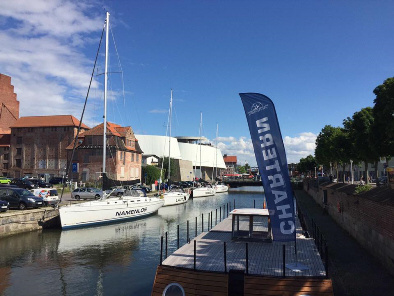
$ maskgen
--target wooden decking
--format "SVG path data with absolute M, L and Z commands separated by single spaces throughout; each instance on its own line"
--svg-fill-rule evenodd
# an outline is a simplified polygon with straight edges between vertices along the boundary
M 295 244 L 274 242 L 232 240 L 231 233 L 232 222 L 231 216 L 221 222 L 208 232 L 203 232 L 193 240 L 180 248 L 162 262 L 162 265 L 158 266 L 152 292 L 153 296 L 163 295 L 163 292 L 169 284 L 177 283 L 184 289 L 185 295 L 206 295 L 225 296 L 240 295 L 247 296 L 270 295 L 298 296 L 303 295 L 326 296 L 333 296 L 332 281 L 325 277 L 326 273 L 324 266 L 313 240 L 304 236 L 303 231 L 297 219 L 297 256 L 295 256 Z M 265 232 L 269 229 L 264 222 L 258 222 L 252 231 Z M 247 221 L 239 221 L 239 229 L 248 229 Z M 248 262 L 246 262 L 246 242 L 248 245 Z M 291 266 L 285 265 L 297 263 L 298 270 Z M 196 242 L 196 261 L 194 261 L 194 246 Z M 283 259 L 283 245 L 285 245 L 285 263 Z M 224 254 L 224 243 L 226 243 L 226 251 Z M 234 277 L 234 269 L 242 273 L 237 272 Z M 286 273 L 283 278 L 283 269 Z
M 246 241 L 235 241 L 231 239 L 231 218 L 227 218 L 217 225 L 210 231 L 202 233 L 189 243 L 183 246 L 163 261 L 163 265 L 183 268 L 194 269 L 194 241 L 196 241 L 196 269 L 199 270 L 219 272 L 225 272 L 224 255 L 224 242 L 226 242 L 226 256 L 227 272 L 231 269 L 242 270 L 246 270 Z M 285 263 L 300 263 L 307 269 L 295 271 L 286 267 L 285 272 L 286 276 L 325 276 L 326 272 L 322 261 L 312 238 L 307 238 L 302 235 L 302 230 L 297 221 L 297 259 L 295 255 L 295 243 L 263 242 L 252 241 L 248 243 L 248 253 L 249 257 L 248 268 L 248 274 L 271 276 L 283 276 L 283 245 L 285 245 Z M 260 226 L 261 230 L 266 227 Z

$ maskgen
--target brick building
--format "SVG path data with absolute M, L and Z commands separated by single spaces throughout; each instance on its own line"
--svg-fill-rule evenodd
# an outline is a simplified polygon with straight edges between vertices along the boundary
M 235 174 L 237 165 L 237 156 L 232 156 L 224 155 L 223 159 L 225 163 L 226 167 L 226 169 L 221 171 L 221 175 L 231 174 Z
M 14 87 L 11 83 L 11 77 L 0 73 L 0 105 L 1 103 L 0 112 L 0 134 L 10 134 L 10 126 L 16 122 L 19 117 L 19 101 L 17 100 L 17 96 L 14 92 Z
M 9 161 L 10 141 L 11 130 L 10 127 L 13 124 L 18 120 L 19 116 L 19 101 L 17 100 L 17 96 L 14 92 L 14 87 L 11 83 L 11 77 L 3 74 L 0 74 L 0 138 L 0 176 L 8 176 Z
M 8 174 L 10 177 L 37 176 L 47 174 L 51 176 L 61 176 L 64 174 L 67 162 L 67 155 L 66 148 L 73 140 L 76 136 L 79 124 L 79 120 L 70 115 L 57 115 L 53 116 L 41 116 L 21 117 L 16 122 L 11 125 L 10 146 L 8 165 Z M 83 133 L 90 128 L 82 123 L 81 129 Z M 4 159 L 3 167 L 6 164 Z
M 113 180 L 123 181 L 137 180 L 141 178 L 142 151 L 131 127 L 123 127 L 113 123 L 107 122 L 107 141 L 106 164 L 106 169 L 107 177 Z M 74 180 L 85 182 L 92 182 L 98 180 L 102 171 L 103 155 L 103 123 L 79 135 L 73 159 L 73 166 L 74 170 L 69 175 Z M 71 153 L 75 143 L 72 143 L 67 147 L 68 153 Z

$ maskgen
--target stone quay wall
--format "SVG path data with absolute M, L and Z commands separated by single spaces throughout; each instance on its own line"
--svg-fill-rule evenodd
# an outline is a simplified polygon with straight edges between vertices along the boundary
M 59 211 L 50 207 L 47 207 L 39 209 L 33 209 L 21 211 L 19 210 L 10 210 L 5 213 L 0 213 L 0 238 L 6 237 L 12 235 L 19 233 L 32 231 L 52 227 L 59 223 Z
M 394 275 L 394 190 L 386 186 L 376 187 L 367 192 L 359 194 L 354 194 L 355 185 L 340 183 L 327 183 L 316 186 L 315 181 L 304 181 L 304 188 L 325 211 L 344 229 L 385 266 L 386 266 L 390 273 Z

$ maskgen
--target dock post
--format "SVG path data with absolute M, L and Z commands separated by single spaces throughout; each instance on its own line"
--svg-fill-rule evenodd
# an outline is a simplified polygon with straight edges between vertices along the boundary
M 255 200 L 254 198 L 254 209 L 256 207 Z
M 216 208 L 215 221 L 215 225 L 217 225 L 217 210 Z
M 249 262 L 248 258 L 249 260 L 248 243 L 246 243 L 246 273 L 248 276 L 249 272 Z
M 226 249 L 226 242 L 224 242 L 224 272 L 227 273 L 227 262 L 226 258 L 227 260 Z
M 326 278 L 328 278 L 328 248 L 326 244 L 325 245 L 325 264 Z
M 234 200 L 234 204 L 233 209 L 235 209 L 235 198 Z
M 226 216 L 225 213 L 225 208 L 226 210 L 225 205 L 223 205 L 223 220 L 224 220 Z
M 161 242 L 160 257 L 160 265 L 162 265 L 163 257 L 163 236 L 161 236 Z
M 212 219 L 213 214 L 212 210 L 210 214 L 210 218 L 211 230 L 213 228 L 213 224 L 211 223 L 213 222 Z
M 190 243 L 189 227 L 189 220 L 187 220 L 187 242 Z
M 203 212 L 202 215 L 202 220 L 201 218 L 202 223 L 201 221 L 202 232 L 204 232 L 203 221 L 204 220 L 203 217 Z
M 196 215 L 195 222 L 195 237 L 197 237 L 197 217 Z
M 168 256 L 168 232 L 166 232 L 165 235 L 165 258 L 169 257 Z
M 221 221 L 222 217 L 222 210 L 220 206 L 219 210 L 220 209 L 219 221 Z
M 227 203 L 227 217 L 229 214 L 229 203 Z
M 283 254 L 283 265 L 282 267 L 283 277 L 285 277 L 285 256 L 286 246 L 287 245 L 283 244 L 283 252 L 282 250 Z
M 180 242 L 179 235 L 179 223 L 177 226 L 177 249 L 179 249 Z
M 194 270 L 196 270 L 196 240 L 194 240 Z

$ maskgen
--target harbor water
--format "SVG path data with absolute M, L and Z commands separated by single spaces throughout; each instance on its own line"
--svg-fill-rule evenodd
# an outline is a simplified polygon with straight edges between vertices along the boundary
M 254 207 L 261 208 L 263 203 L 263 194 L 256 187 L 256 193 L 239 191 L 219 194 L 209 197 L 197 198 L 180 205 L 161 208 L 157 214 L 141 219 L 120 223 L 88 228 L 63 231 L 59 229 L 39 231 L 22 234 L 0 240 L 0 295 L 37 295 L 42 296 L 51 295 L 132 295 L 141 296 L 150 295 L 155 275 L 156 268 L 160 261 L 160 244 L 161 236 L 168 236 L 168 256 L 177 248 L 177 229 L 179 224 L 179 241 L 180 247 L 187 242 L 187 221 L 189 221 L 189 237 L 193 238 L 196 232 L 207 231 L 210 218 L 215 226 L 227 213 L 227 205 L 231 204 L 231 210 L 235 202 L 236 208 Z M 165 259 L 165 245 L 162 258 Z M 200 223 L 203 216 L 204 222 Z

